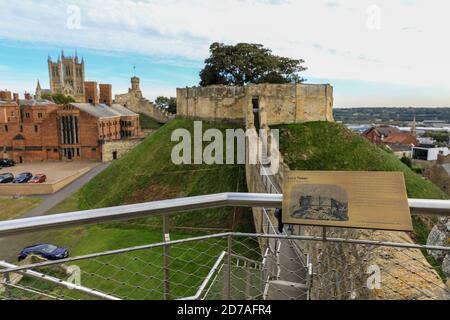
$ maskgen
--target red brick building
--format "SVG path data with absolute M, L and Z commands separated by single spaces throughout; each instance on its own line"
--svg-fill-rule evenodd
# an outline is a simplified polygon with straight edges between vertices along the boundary
M 119 105 L 110 105 L 94 103 L 75 103 L 67 105 L 59 105 L 47 100 L 35 99 L 13 100 L 10 92 L 0 92 L 0 158 L 9 158 L 19 162 L 46 161 L 75 160 L 102 160 L 102 146 L 108 142 L 141 136 L 139 121 L 139 115 Z M 109 102 L 113 100 L 106 95 L 110 87 L 103 87 L 103 100 Z M 92 86 L 90 101 L 98 102 L 96 90 Z M 86 88 L 86 97 L 88 98 L 88 88 Z
M 363 134 L 364 137 L 373 143 L 377 144 L 392 145 L 390 144 L 409 145 L 417 145 L 418 143 L 417 139 L 414 135 L 400 131 L 398 128 L 384 125 L 383 126 L 373 127 L 369 129 L 365 132 Z

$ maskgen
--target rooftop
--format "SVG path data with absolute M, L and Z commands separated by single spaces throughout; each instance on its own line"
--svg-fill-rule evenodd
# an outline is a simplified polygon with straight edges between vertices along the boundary
M 114 104 L 110 107 L 108 108 L 112 109 L 115 112 L 122 116 L 133 116 L 138 114 L 118 104 Z
M 19 105 L 24 106 L 41 106 L 50 105 L 54 105 L 56 104 L 52 101 L 51 101 L 44 99 L 30 99 L 32 100 L 24 99 L 20 99 L 19 101 Z
M 100 118 L 108 118 L 120 116 L 132 116 L 137 114 L 119 105 L 115 104 L 110 107 L 110 106 L 103 104 L 96 105 L 88 103 L 71 103 L 71 105 L 75 107 L 80 110 L 90 114 L 95 117 Z
M 398 132 L 399 133 L 395 133 L 391 134 L 385 138 L 383 142 L 387 144 L 393 144 L 412 145 L 416 145 L 417 141 L 416 137 L 415 137 L 410 134 L 406 133 Z

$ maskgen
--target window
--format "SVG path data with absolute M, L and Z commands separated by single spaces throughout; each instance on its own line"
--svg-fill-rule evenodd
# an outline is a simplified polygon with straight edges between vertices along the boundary
M 41 112 L 38 113 L 38 118 L 41 119 L 43 118 L 43 113 Z
M 11 112 L 11 117 L 15 117 L 16 115 L 14 111 Z
M 34 131 L 37 132 L 38 132 L 38 127 L 36 124 L 34 127 Z
M 96 148 L 92 148 L 93 153 L 94 152 L 98 150 Z
M 254 110 L 258 110 L 260 108 L 259 103 L 259 97 L 253 97 L 252 100 L 252 105 Z
M 23 132 L 23 127 L 24 126 L 20 125 L 20 132 Z
M 58 152 L 58 149 L 56 149 L 52 150 L 56 153 Z
M 30 118 L 30 113 L 28 112 L 26 112 L 25 115 L 26 118 Z
M 5 125 L 4 128 L 5 132 L 8 132 L 9 130 L 8 125 Z

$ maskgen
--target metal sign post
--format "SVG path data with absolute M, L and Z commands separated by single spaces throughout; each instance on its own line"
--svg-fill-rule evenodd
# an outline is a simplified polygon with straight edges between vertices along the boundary
M 164 299 L 166 300 L 170 300 L 170 245 L 166 245 L 163 247 L 164 267 Z M 169 216 L 167 215 L 163 215 L 163 224 L 164 242 L 167 243 L 171 241 L 170 237 L 169 222 Z

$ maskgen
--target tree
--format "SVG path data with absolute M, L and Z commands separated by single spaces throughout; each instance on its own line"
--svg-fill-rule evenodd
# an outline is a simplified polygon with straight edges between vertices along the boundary
M 401 163 L 402 162 L 410 168 L 412 168 L 412 163 L 411 159 L 405 156 L 404 155 L 401 159 Z
M 175 97 L 171 97 L 159 96 L 155 101 L 156 106 L 164 109 L 173 114 L 176 114 L 177 110 L 177 101 Z
M 52 101 L 57 104 L 64 104 L 75 103 L 76 101 L 73 97 L 69 96 L 64 96 L 66 95 L 59 93 L 55 93 L 57 94 L 43 94 L 42 97 L 44 99 Z
M 299 59 L 293 59 L 274 55 L 271 50 L 263 47 L 263 45 L 257 44 L 240 43 L 236 45 L 227 45 L 220 43 L 213 43 L 210 47 L 211 56 L 205 60 L 205 68 L 200 72 L 201 86 L 216 85 L 237 85 L 242 86 L 251 83 L 276 83 L 280 84 L 297 82 L 298 83 L 305 81 L 299 74 L 307 69 L 302 66 L 305 60 Z

